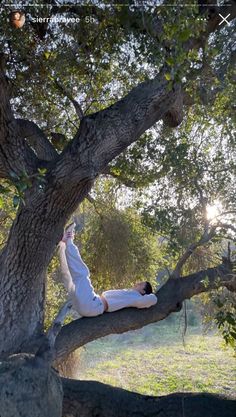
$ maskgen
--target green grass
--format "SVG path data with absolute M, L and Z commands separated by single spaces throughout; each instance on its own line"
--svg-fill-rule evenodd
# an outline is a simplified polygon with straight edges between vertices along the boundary
M 232 350 L 223 347 L 222 337 L 215 335 L 200 335 L 194 327 L 185 338 L 185 347 L 183 343 L 180 330 L 172 325 L 167 326 L 162 324 L 148 326 L 141 330 L 120 335 L 110 336 L 89 344 L 80 352 L 78 372 L 78 379 L 95 380 L 144 394 L 153 395 L 162 395 L 174 392 L 208 392 L 226 394 L 232 397 L 236 396 L 236 376 L 235 357 Z

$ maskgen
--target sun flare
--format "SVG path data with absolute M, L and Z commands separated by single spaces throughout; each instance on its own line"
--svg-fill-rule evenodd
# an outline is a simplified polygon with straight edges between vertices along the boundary
M 207 219 L 209 220 L 213 220 L 218 216 L 220 215 L 222 207 L 220 203 L 219 202 L 215 202 L 217 203 L 207 206 Z

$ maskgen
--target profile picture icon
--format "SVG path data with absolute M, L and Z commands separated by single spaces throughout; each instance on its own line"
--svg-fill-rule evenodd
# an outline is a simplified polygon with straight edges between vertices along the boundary
M 20 10 L 15 10 L 11 12 L 9 17 L 11 25 L 15 28 L 22 28 L 25 23 L 25 13 Z

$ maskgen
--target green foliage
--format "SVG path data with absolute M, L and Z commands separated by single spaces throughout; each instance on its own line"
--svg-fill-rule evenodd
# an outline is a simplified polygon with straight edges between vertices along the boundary
M 172 133 L 163 131 L 159 133 L 158 141 L 154 150 L 156 159 L 159 163 L 158 170 L 152 176 L 152 184 L 149 190 L 145 191 L 147 201 L 143 205 L 144 198 L 142 197 L 140 205 L 144 206 L 143 215 L 146 223 L 165 236 L 170 238 L 170 249 L 174 251 L 181 245 L 186 246 L 200 237 L 203 230 L 206 218 L 201 201 L 203 195 L 208 205 L 214 205 L 217 201 L 221 203 L 221 213 L 235 210 L 234 184 L 235 158 L 235 148 L 232 144 L 231 135 L 225 132 L 225 126 L 217 123 L 204 114 L 201 106 L 195 106 L 194 112 L 189 112 L 188 117 L 177 131 Z M 230 216 L 221 217 L 230 224 L 234 224 L 233 212 Z M 143 173 L 143 183 L 149 174 L 148 170 Z M 143 152 L 143 160 L 150 157 L 147 153 Z M 153 152 L 151 158 L 154 159 Z M 150 167 L 152 163 L 150 158 Z
M 118 192 L 114 186 L 114 182 L 108 181 L 98 181 L 96 187 L 96 203 L 83 203 L 83 215 L 85 219 L 85 227 L 83 231 L 80 235 L 76 234 L 75 242 L 79 245 L 83 258 L 88 265 L 91 273 L 91 279 L 96 291 L 100 293 L 104 290 L 112 288 L 127 288 L 132 286 L 136 282 L 142 280 L 149 280 L 156 288 L 156 277 L 157 271 L 163 266 L 163 255 L 166 253 L 161 248 L 158 242 L 157 236 L 142 224 L 140 214 L 132 207 L 124 208 L 118 207 L 119 203 Z M 60 281 L 60 267 L 56 253 L 48 269 L 47 294 L 45 317 L 45 328 L 48 328 L 62 303 L 65 302 L 66 292 Z
M 16 215 L 16 211 L 14 206 L 13 205 L 13 199 L 14 191 L 13 187 L 8 184 L 7 182 L 2 180 L 2 183 L 0 189 L 0 247 L 1 247 L 6 244 L 8 235 L 13 221 Z
M 215 302 L 219 310 L 216 314 L 215 319 L 217 325 L 221 332 L 226 343 L 227 344 L 228 344 L 235 349 L 236 349 L 236 304 L 231 303 L 230 309 L 230 311 L 228 307 L 227 310 L 219 297 Z
M 204 294 L 201 298 L 203 302 L 203 307 L 202 311 L 205 324 L 206 328 L 213 327 L 217 326 L 224 339 L 225 343 L 230 346 L 235 350 L 236 348 L 236 306 L 235 295 L 226 289 L 220 289 L 213 291 L 209 294 L 208 293 Z
M 42 190 L 46 182 L 45 176 L 47 172 L 47 168 L 38 168 L 38 173 L 32 175 L 28 175 L 28 172 L 24 171 L 18 175 L 12 171 L 10 174 L 11 180 L 2 180 L 2 184 L 0 184 L 0 200 L 0 204 L 3 205 L 3 200 L 1 195 L 7 195 L 12 198 L 12 203 L 14 208 L 17 208 L 20 203 L 24 204 L 24 198 L 25 192 L 31 188 L 31 187 L 35 186 L 39 189 Z
M 199 34 L 204 28 L 204 24 L 196 19 L 198 6 L 186 8 L 181 6 L 169 8 L 147 5 L 138 8 L 131 2 L 129 7 L 105 2 L 96 6 L 86 5 L 55 7 L 49 4 L 39 7 L 26 1 L 24 5 L 26 16 L 26 23 L 20 31 L 9 26 L 8 14 L 12 8 L 1 5 L 1 26 L 0 45 L 9 57 L 9 73 L 14 83 L 15 110 L 23 117 L 31 116 L 48 133 L 52 131 L 66 134 L 68 139 L 76 131 L 79 121 L 68 98 L 58 88 L 57 82 L 63 85 L 74 97 L 78 97 L 85 112 L 93 112 L 112 104 L 126 93 L 136 84 L 152 75 L 164 64 L 170 67 L 171 79 L 176 80 L 181 78 L 198 59 L 194 53 L 190 58 L 183 48 L 183 42 Z M 78 23 L 61 22 L 57 23 L 37 23 L 32 20 L 36 18 L 78 18 Z M 163 29 L 159 32 L 153 29 L 153 18 L 157 20 L 157 25 Z
M 151 280 L 155 286 L 155 277 L 161 261 L 161 251 L 158 243 L 157 236 L 153 233 L 141 223 L 141 219 L 137 212 L 132 208 L 118 209 L 111 195 L 114 191 L 106 182 L 103 186 L 103 198 L 101 199 L 97 196 L 95 209 L 90 207 L 89 212 L 85 212 L 86 218 L 86 228 L 81 238 L 82 242 L 82 253 L 90 268 L 92 277 L 94 284 L 99 291 L 114 287 L 127 287 L 141 280 Z M 110 194 L 108 189 L 105 191 L 106 187 L 110 188 Z

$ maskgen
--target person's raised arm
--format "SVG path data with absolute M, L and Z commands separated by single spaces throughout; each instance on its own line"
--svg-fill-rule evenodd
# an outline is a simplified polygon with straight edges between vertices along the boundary
M 138 301 L 137 299 L 137 308 L 148 308 L 156 304 L 157 303 L 157 299 L 156 295 L 152 293 L 153 294 L 146 294 L 140 297 Z

